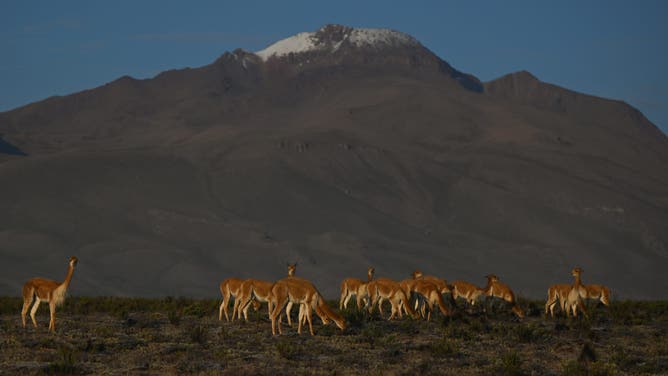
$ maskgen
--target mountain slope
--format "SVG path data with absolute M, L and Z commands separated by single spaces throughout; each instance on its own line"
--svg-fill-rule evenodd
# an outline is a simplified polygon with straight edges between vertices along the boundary
M 124 77 L 101 87 L 68 96 L 49 99 L 0 114 L 0 133 L 29 156 L 0 160 L 0 203 L 0 252 L 8 261 L 0 269 L 7 276 L 0 284 L 0 293 L 12 294 L 33 274 L 57 277 L 61 260 L 74 253 L 82 260 L 72 290 L 82 294 L 173 295 L 216 296 L 219 281 L 229 276 L 277 279 L 284 275 L 285 262 L 299 261 L 298 275 L 314 280 L 323 293 L 334 298 L 341 278 L 363 274 L 370 264 L 383 276 L 405 279 L 415 268 L 450 279 L 466 279 L 482 285 L 484 274 L 495 273 L 521 294 L 541 298 L 548 284 L 571 281 L 570 268 L 583 266 L 585 283 L 606 283 L 621 297 L 660 298 L 668 282 L 662 271 L 668 264 L 668 141 L 643 115 L 624 103 L 588 96 L 545 83 L 523 71 L 484 83 L 451 67 L 412 38 L 398 32 L 329 25 L 313 33 L 301 34 L 256 53 L 236 50 L 203 67 L 165 72 L 147 81 Z M 359 35 L 373 35 L 358 45 Z

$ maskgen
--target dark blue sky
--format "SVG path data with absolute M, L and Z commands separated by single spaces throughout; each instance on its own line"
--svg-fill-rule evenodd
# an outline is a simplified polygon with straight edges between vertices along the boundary
M 611 0 L 563 1 L 346 1 L 172 1 L 7 1 L 0 2 L 0 112 L 55 95 L 63 95 L 98 86 L 124 75 L 140 78 L 152 77 L 163 70 L 206 65 L 225 52 L 238 48 L 257 51 L 278 40 L 303 31 L 313 31 L 328 23 L 338 23 L 356 27 L 390 28 L 408 33 L 458 69 L 475 75 L 484 81 L 518 70 L 528 70 L 542 80 L 581 92 L 624 101 L 638 108 L 668 134 L 668 1 L 615 1 Z

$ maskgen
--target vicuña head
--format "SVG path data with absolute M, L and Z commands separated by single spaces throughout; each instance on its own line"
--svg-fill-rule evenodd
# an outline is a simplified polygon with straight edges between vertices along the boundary
M 297 262 L 291 264 L 289 263 L 287 263 L 288 272 L 288 276 L 294 276 L 296 270 L 297 264 Z
M 498 282 L 499 280 L 498 276 L 497 276 L 494 274 L 489 274 L 484 277 L 490 282 Z

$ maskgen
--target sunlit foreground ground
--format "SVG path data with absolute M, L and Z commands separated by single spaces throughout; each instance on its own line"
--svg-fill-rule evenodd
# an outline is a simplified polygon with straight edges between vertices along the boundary
M 475 311 L 462 310 L 447 318 L 438 313 L 429 321 L 406 318 L 389 321 L 351 309 L 342 312 L 349 327 L 344 331 L 315 319 L 315 336 L 308 335 L 308 329 L 301 335 L 285 324 L 283 336 L 272 336 L 265 305 L 250 316 L 248 323 L 217 321 L 219 301 L 176 298 L 157 299 L 69 297 L 64 306 L 57 309 L 56 334 L 48 333 L 48 304 L 41 305 L 37 316 L 39 328 L 21 328 L 20 310 L 22 302 L 18 297 L 0 298 L 0 374 L 148 374 L 230 374 L 445 374 L 468 375 L 617 375 L 668 374 L 668 302 L 612 302 L 611 307 L 590 305 L 591 317 L 545 319 L 542 314 L 544 301 L 520 301 L 528 316 L 520 321 L 502 306 Z M 338 307 L 338 303 L 330 302 L 331 307 Z

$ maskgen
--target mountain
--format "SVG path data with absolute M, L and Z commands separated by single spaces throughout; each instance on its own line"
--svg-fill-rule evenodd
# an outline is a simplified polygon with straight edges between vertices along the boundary
M 397 31 L 328 25 L 314 32 L 296 34 L 255 53 L 237 49 L 202 67 L 168 71 L 143 81 L 124 76 L 103 86 L 62 97 L 54 97 L 0 114 L 0 213 L 0 252 L 4 257 L 0 294 L 17 295 L 24 280 L 37 275 L 60 278 L 72 253 L 80 258 L 71 293 L 83 295 L 218 296 L 217 283 L 230 276 L 278 279 L 285 274 L 285 263 L 298 261 L 297 274 L 312 280 L 327 297 L 336 298 L 343 277 L 364 277 L 367 266 L 375 266 L 377 274 L 403 280 L 416 268 L 451 280 L 464 279 L 482 285 L 486 274 L 495 273 L 523 296 L 543 297 L 549 284 L 571 282 L 570 268 L 583 267 L 583 282 L 608 284 L 617 297 L 661 299 L 668 284 L 664 271 L 668 263 L 668 139 L 637 110 L 622 102 L 590 96 L 543 82 L 527 72 L 516 72 L 486 83 L 451 66 L 413 38 Z

